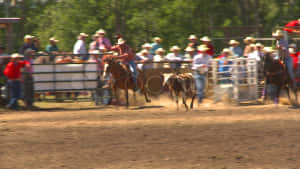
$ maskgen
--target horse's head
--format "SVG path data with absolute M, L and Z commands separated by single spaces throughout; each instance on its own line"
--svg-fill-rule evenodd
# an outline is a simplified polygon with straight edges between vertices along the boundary
M 105 77 L 106 75 L 110 73 L 113 74 L 124 74 L 124 71 L 126 71 L 126 65 L 125 65 L 118 59 L 114 56 L 110 55 L 108 55 L 103 58 L 104 66 L 104 71 L 103 76 Z

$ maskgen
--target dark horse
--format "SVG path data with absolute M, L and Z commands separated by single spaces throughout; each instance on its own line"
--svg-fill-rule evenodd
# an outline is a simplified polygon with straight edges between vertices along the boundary
M 265 85 L 265 94 L 264 101 L 268 100 L 267 99 L 268 93 L 266 89 L 268 85 L 268 84 L 272 84 L 276 86 L 277 88 L 275 95 L 275 103 L 278 104 L 279 102 L 279 98 L 281 89 L 285 89 L 286 90 L 289 101 L 292 105 L 298 104 L 297 92 L 297 88 L 298 87 L 294 86 L 293 80 L 290 77 L 284 64 L 279 61 L 281 60 L 275 60 L 273 57 L 271 53 L 267 53 L 264 57 L 263 62 L 263 69 Z M 296 100 L 296 103 L 292 102 L 290 95 L 289 89 L 291 89 L 295 96 Z
M 136 85 L 132 77 L 132 73 L 130 70 L 129 66 L 123 63 L 114 57 L 115 56 L 104 56 L 106 57 L 102 59 L 107 65 L 105 69 L 105 73 L 111 73 L 112 77 L 111 81 L 112 89 L 116 97 L 118 104 L 119 100 L 118 89 L 123 89 L 125 92 L 126 104 L 127 108 L 129 106 L 128 91 L 130 89 L 134 91 L 134 95 L 135 97 L 135 93 Z M 137 79 L 137 83 L 138 87 L 143 94 L 144 94 L 146 102 L 151 102 L 151 101 L 148 97 L 147 91 L 145 87 L 144 76 L 143 72 L 139 72 Z

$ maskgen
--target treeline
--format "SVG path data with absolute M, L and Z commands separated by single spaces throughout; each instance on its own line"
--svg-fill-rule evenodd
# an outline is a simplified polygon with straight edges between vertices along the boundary
M 9 9 L 9 13 L 10 17 L 21 17 L 25 19 L 15 29 L 17 39 L 15 47 L 16 51 L 22 42 L 22 36 L 25 34 L 31 34 L 40 38 L 41 46 L 44 47 L 48 42 L 49 37 L 54 36 L 60 40 L 59 45 L 60 49 L 67 51 L 71 51 L 77 35 L 82 31 L 91 35 L 100 28 L 106 29 L 108 37 L 114 41 L 113 36 L 118 33 L 124 36 L 133 48 L 139 49 L 140 45 L 146 42 L 150 42 L 153 36 L 159 36 L 164 39 L 163 44 L 164 48 L 168 49 L 172 45 L 178 45 L 184 48 L 187 43 L 187 38 L 190 34 L 194 34 L 200 37 L 206 35 L 212 38 L 217 49 L 221 50 L 222 46 L 226 42 L 231 38 L 241 40 L 244 36 L 249 35 L 260 37 L 269 37 L 273 28 L 285 24 L 290 20 L 298 19 L 300 10 L 300 1 L 294 0 L 50 0 L 46 1 L 32 0 L 23 0 L 21 3 L 17 1 L 16 6 Z M 0 13 L 1 17 L 5 17 L 7 11 L 3 5 Z M 3 30 L 0 37 L 3 38 Z

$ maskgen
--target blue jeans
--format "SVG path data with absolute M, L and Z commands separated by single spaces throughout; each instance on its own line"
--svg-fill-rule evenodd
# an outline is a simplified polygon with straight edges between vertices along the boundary
M 133 60 L 125 62 L 128 64 L 131 70 L 133 79 L 137 87 L 137 75 L 138 77 L 137 67 L 134 61 L 135 60 Z
M 13 109 L 18 109 L 18 100 L 20 99 L 21 95 L 21 82 L 18 80 L 9 80 L 8 82 L 9 86 L 10 98 L 8 105 L 8 107 L 9 107 Z
M 284 62 L 286 66 L 288 72 L 290 76 L 293 81 L 295 80 L 293 69 L 293 61 L 292 57 L 288 56 L 290 57 L 285 57 L 284 60 Z
M 201 74 L 197 71 L 194 71 L 193 75 L 196 83 L 196 87 L 197 91 L 198 102 L 201 103 L 204 97 L 205 82 L 206 80 L 206 74 Z

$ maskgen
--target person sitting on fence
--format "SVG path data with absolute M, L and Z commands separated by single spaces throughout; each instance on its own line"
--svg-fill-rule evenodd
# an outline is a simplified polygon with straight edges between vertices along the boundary
M 204 96 L 204 92 L 206 81 L 207 73 L 209 69 L 210 60 L 212 59 L 212 56 L 207 54 L 207 50 L 209 50 L 209 48 L 205 45 L 201 45 L 197 48 L 199 52 L 200 53 L 195 56 L 194 56 L 192 64 L 193 75 L 196 82 L 197 95 L 198 99 L 198 103 L 202 103 Z
M 244 57 L 248 57 L 248 55 L 250 52 L 250 47 L 251 49 L 250 45 L 255 43 L 256 40 L 252 37 L 247 37 L 244 39 L 245 49 L 244 47 L 244 52 L 243 53 Z
M 8 78 L 9 91 L 10 95 L 10 99 L 6 107 L 10 109 L 18 110 L 19 108 L 18 101 L 20 98 L 22 93 L 21 82 L 21 68 L 25 67 L 29 68 L 30 67 L 30 63 L 27 61 L 20 61 L 20 57 L 21 58 L 24 56 L 17 53 L 15 53 L 11 55 L 11 60 L 7 65 L 4 71 L 4 75 Z
M 189 41 L 188 47 L 189 46 L 191 47 L 195 50 L 193 51 L 197 51 L 197 46 L 198 48 L 199 44 L 197 41 L 198 37 L 197 39 L 197 36 L 192 34 L 193 35 L 190 35 L 188 39 Z
M 238 46 L 239 44 L 239 42 L 235 40 L 230 40 L 229 43 L 230 46 L 229 49 L 230 50 L 232 51 L 233 57 L 241 57 L 243 56 L 243 52 L 242 48 Z
M 214 52 L 214 47 L 211 43 L 211 39 L 206 36 L 205 36 L 200 39 L 202 43 L 208 47 L 209 49 L 208 51 L 207 49 L 207 54 L 212 56 L 213 58 Z
M 286 27 L 282 30 L 286 31 L 290 33 L 300 33 L 300 18 L 297 20 L 295 20 L 291 21 L 284 26 Z
M 51 44 L 47 45 L 46 50 L 46 51 L 50 56 L 50 60 L 52 63 L 55 59 L 55 55 L 59 53 L 59 49 L 57 45 L 57 43 L 60 41 L 58 40 L 53 37 L 52 36 L 49 40 L 49 43 Z M 54 56 L 52 55 L 53 53 L 54 55 Z
M 99 36 L 96 43 L 96 49 L 99 50 L 101 48 L 103 48 L 107 50 L 110 50 L 111 46 L 111 42 L 110 41 L 106 36 L 105 38 L 106 32 L 106 31 L 102 29 L 100 29 L 97 31 L 97 35 Z
M 156 55 L 153 57 L 153 61 L 155 62 L 159 62 L 164 60 L 165 55 L 163 54 L 165 54 L 165 50 L 162 48 L 160 48 L 155 51 Z M 154 63 L 154 68 L 162 68 L 164 64 L 158 63 Z
M 294 82 L 294 86 L 296 86 L 294 74 L 293 69 L 293 60 L 289 53 L 288 47 L 288 41 L 284 39 L 283 31 L 281 30 L 276 30 L 276 31 L 272 33 L 272 36 L 276 38 L 276 47 L 279 51 L 279 58 L 284 61 L 284 63 L 287 69 L 288 73 L 290 77 L 293 81 Z
M 96 33 L 97 34 L 92 35 L 92 40 L 93 40 L 89 45 L 89 52 L 94 51 L 92 50 L 97 50 L 97 40 L 99 37 L 100 36 Z
M 19 52 L 20 54 L 24 54 L 25 51 L 29 48 L 37 52 L 38 50 L 38 49 L 35 45 L 33 41 L 35 37 L 30 35 L 25 35 L 24 38 L 24 43 L 22 47 L 21 47 Z
M 228 48 L 224 48 L 222 51 L 220 56 L 218 56 L 219 61 L 218 64 L 218 70 L 220 73 L 221 78 L 220 83 L 225 84 L 231 83 L 231 78 L 230 80 L 231 74 L 231 69 L 232 61 L 228 60 L 229 59 L 233 56 L 232 52 Z
M 162 43 L 162 39 L 159 37 L 154 37 L 153 39 L 153 43 L 151 45 L 152 47 L 150 51 L 150 54 L 155 55 L 155 51 L 160 48 L 163 48 L 161 44 Z
M 137 55 L 136 60 L 142 62 L 143 62 L 143 64 L 139 64 L 137 65 L 140 70 L 141 68 L 141 70 L 153 68 L 153 64 L 151 63 L 147 63 L 147 61 L 153 61 L 153 55 L 151 55 L 149 51 L 145 49 L 143 49 L 140 53 L 140 55 Z
M 74 46 L 73 50 L 73 54 L 79 55 L 80 59 L 85 61 L 89 59 L 88 53 L 85 43 L 85 41 L 88 36 L 88 35 L 84 33 L 80 33 L 78 37 L 76 38 L 78 39 Z
M 180 53 L 180 51 L 181 49 L 176 45 L 174 46 L 170 49 L 171 53 L 167 54 L 168 55 L 164 58 L 168 61 L 174 62 L 181 61 L 182 61 L 183 57 Z M 175 69 L 179 69 L 181 67 L 181 63 L 170 63 L 170 67 Z

